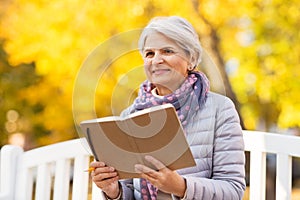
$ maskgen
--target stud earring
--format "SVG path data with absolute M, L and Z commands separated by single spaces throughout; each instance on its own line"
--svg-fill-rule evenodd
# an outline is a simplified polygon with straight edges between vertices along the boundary
M 192 71 L 194 68 L 193 66 L 192 68 L 191 64 L 189 67 L 188 65 L 188 71 Z

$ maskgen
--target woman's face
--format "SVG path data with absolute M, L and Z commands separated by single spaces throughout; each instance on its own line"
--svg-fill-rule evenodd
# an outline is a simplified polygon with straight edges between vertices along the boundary
M 183 50 L 172 40 L 165 36 L 159 33 L 152 33 L 146 38 L 143 54 L 145 72 L 148 80 L 156 86 L 159 94 L 162 95 L 170 94 L 180 86 L 184 81 L 187 74 L 188 65 L 190 64 L 187 56 Z

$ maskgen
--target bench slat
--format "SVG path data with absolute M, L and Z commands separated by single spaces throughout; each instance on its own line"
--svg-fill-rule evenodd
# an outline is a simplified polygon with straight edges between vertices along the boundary
M 87 199 L 88 195 L 88 184 L 82 184 L 82 182 L 87 183 L 89 178 L 89 174 L 88 172 L 84 172 L 84 169 L 87 169 L 89 166 L 89 157 L 87 156 L 77 156 L 74 161 L 74 166 L 73 185 L 72 196 L 72 200 L 83 200 Z
M 51 170 L 49 165 L 47 164 L 43 164 L 39 166 L 38 167 L 37 173 L 36 190 L 36 200 L 50 200 L 51 186 Z
M 69 159 L 62 159 L 57 161 L 55 171 L 54 189 L 54 193 L 53 195 L 54 199 L 68 199 L 69 193 L 70 178 L 70 174 L 71 160 Z
M 286 154 L 282 153 L 278 153 L 276 159 L 277 164 L 276 169 L 276 199 L 281 200 L 289 200 L 291 199 L 292 179 L 292 157 Z

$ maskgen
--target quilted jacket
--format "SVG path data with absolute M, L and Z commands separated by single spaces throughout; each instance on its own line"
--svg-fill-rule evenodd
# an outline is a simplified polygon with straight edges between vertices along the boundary
M 244 166 L 245 162 L 244 151 L 244 143 L 239 118 L 233 103 L 229 98 L 209 91 L 206 102 L 201 109 L 189 116 L 190 121 L 185 130 L 187 139 L 194 157 L 196 163 L 196 167 L 187 168 L 176 171 L 186 179 L 187 188 L 186 191 L 186 199 L 190 200 L 194 199 L 199 200 L 208 200 L 212 199 L 217 200 L 237 200 L 242 199 L 245 188 L 245 173 Z M 141 199 L 139 190 L 140 190 L 138 179 L 121 180 L 123 192 L 122 198 L 127 200 L 134 199 Z M 160 199 L 180 199 L 173 195 L 164 195 L 157 198 Z M 132 106 L 123 111 L 122 115 L 127 115 L 133 110 Z

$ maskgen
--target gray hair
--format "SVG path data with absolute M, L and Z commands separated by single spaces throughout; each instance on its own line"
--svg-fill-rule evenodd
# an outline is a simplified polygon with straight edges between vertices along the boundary
M 198 66 L 201 61 L 202 49 L 197 32 L 195 30 L 191 24 L 185 19 L 181 17 L 175 16 L 171 16 L 169 17 L 157 17 L 153 18 L 143 30 L 140 36 L 138 44 L 140 52 L 142 53 L 147 37 L 154 32 L 162 34 L 172 40 L 187 53 L 191 60 L 190 61 L 194 67 Z

